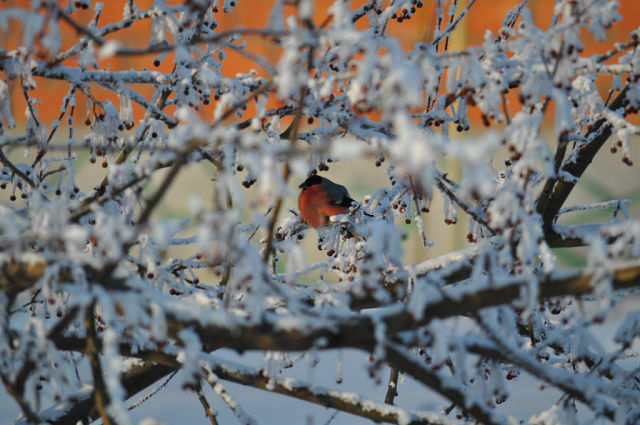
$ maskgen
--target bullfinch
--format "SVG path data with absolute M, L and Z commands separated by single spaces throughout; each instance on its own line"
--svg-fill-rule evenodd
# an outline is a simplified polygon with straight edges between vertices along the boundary
M 301 217 L 306 224 L 315 228 L 324 226 L 329 223 L 329 217 L 347 212 L 354 201 L 350 196 L 347 190 L 344 186 L 335 183 L 326 178 L 317 175 L 313 175 L 309 177 L 299 186 L 302 190 L 298 198 L 298 205 Z

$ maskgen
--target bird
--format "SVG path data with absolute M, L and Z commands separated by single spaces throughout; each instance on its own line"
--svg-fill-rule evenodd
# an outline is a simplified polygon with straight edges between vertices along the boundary
M 350 196 L 345 186 L 337 184 L 324 177 L 314 174 L 307 178 L 299 187 L 302 189 L 298 198 L 298 206 L 302 220 L 308 225 L 315 228 L 326 226 L 329 222 L 329 217 L 347 212 L 352 204 L 356 202 Z

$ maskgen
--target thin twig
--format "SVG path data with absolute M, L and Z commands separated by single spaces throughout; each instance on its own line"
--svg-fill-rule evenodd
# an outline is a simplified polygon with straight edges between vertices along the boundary
M 505 341 L 481 315 L 476 312 L 474 315 L 476 321 L 489 337 L 496 346 L 501 354 L 505 356 L 509 361 L 517 365 L 543 381 L 560 389 L 569 395 L 583 402 L 597 413 L 603 415 L 611 420 L 614 419 L 616 410 L 602 398 L 597 395 L 602 394 L 614 395 L 615 390 L 612 386 L 607 386 L 607 392 L 602 387 L 593 391 L 584 392 L 586 388 L 582 388 L 580 384 L 585 385 L 581 380 L 579 384 L 571 379 L 572 375 L 568 372 L 558 371 L 551 373 L 533 358 L 529 358 L 529 355 L 514 347 L 509 346 Z
M 263 84 L 253 91 L 250 95 L 239 101 L 234 104 L 228 109 L 217 119 L 210 125 L 211 128 L 215 128 L 220 125 L 228 118 L 238 109 L 249 103 L 252 100 L 256 99 L 260 95 L 264 93 L 272 87 L 272 81 L 273 80 L 269 79 L 263 83 Z
M 327 420 L 324 425 L 330 425 L 336 417 L 340 412 L 339 410 L 335 410 L 332 414 Z
M 46 172 L 41 175 L 40 180 L 42 181 L 51 176 L 60 172 L 62 172 L 66 170 L 67 169 L 66 166 L 60 166 L 60 167 Z
M 455 404 L 464 412 L 475 418 L 480 423 L 490 425 L 495 425 L 507 423 L 506 419 L 483 404 L 477 399 L 470 399 L 461 388 L 451 386 L 450 383 L 445 383 L 436 372 L 426 367 L 415 359 L 405 350 L 396 347 L 395 343 L 387 342 L 384 345 L 386 360 L 403 372 L 440 394 Z
M 31 407 L 24 397 L 23 389 L 17 388 L 9 379 L 4 373 L 0 373 L 0 379 L 3 383 L 8 394 L 11 395 L 16 402 L 20 407 L 23 414 L 31 423 L 36 424 L 41 423 L 41 420 L 35 411 Z
M 49 6 L 53 4 L 55 12 L 60 16 L 62 20 L 66 22 L 79 33 L 84 35 L 90 39 L 94 42 L 99 46 L 104 46 L 104 40 L 100 37 L 95 34 L 90 30 L 86 27 L 79 24 L 65 12 L 60 8 L 53 2 L 52 2 L 47 5 Z
M 392 366 L 389 373 L 389 381 L 387 387 L 387 391 L 385 396 L 385 400 L 384 400 L 386 404 L 393 405 L 395 397 L 399 394 L 397 390 L 399 373 L 398 374 L 398 369 Z
M 477 0 L 470 0 L 470 1 L 466 8 L 462 10 L 460 14 L 455 20 L 450 22 L 446 29 L 442 31 L 441 35 L 432 41 L 432 45 L 436 45 L 445 37 L 449 37 L 451 31 L 452 31 L 456 28 L 460 21 L 464 18 L 476 1 Z
M 216 417 L 216 412 L 212 409 L 211 408 L 205 396 L 201 390 L 200 389 L 197 393 L 198 400 L 199 400 L 205 412 L 205 414 L 208 418 L 211 423 L 211 425 L 218 425 L 218 423 Z
M 33 119 L 37 127 L 38 127 L 42 126 L 38 119 L 37 114 L 33 105 L 31 98 L 28 93 L 26 86 L 25 87 L 24 77 L 22 77 L 21 80 L 21 86 L 23 94 L 24 97 L 28 107 L 31 118 Z
M 253 425 L 257 423 L 251 416 L 247 414 L 244 410 L 231 396 L 226 390 L 224 386 L 219 381 L 216 375 L 208 365 L 204 365 L 203 369 L 206 375 L 205 379 L 209 384 L 213 390 L 229 408 L 240 422 L 244 425 Z
M 451 422 L 436 414 L 409 411 L 404 409 L 358 398 L 348 397 L 346 393 L 340 393 L 336 391 L 329 391 L 314 387 L 308 383 L 289 378 L 282 380 L 275 378 L 267 378 L 262 371 L 251 369 L 246 367 L 238 368 L 217 358 L 206 367 L 219 378 L 225 380 L 298 399 L 344 412 L 379 422 L 400 423 L 415 425 L 435 425 L 449 423 Z
M 161 183 L 159 188 L 147 202 L 145 208 L 140 215 L 136 225 L 139 227 L 143 227 L 148 221 L 153 211 L 157 206 L 175 179 L 181 169 L 185 164 L 190 154 L 199 147 L 205 145 L 202 141 L 193 139 L 195 140 L 188 141 L 183 152 L 178 155 L 175 159 L 172 167 Z
M 177 374 L 178 370 L 176 370 L 170 374 L 165 381 L 160 384 L 159 386 L 149 393 L 144 396 L 139 400 L 131 404 L 128 408 L 128 410 L 132 410 L 138 407 L 155 395 L 161 390 L 166 387 L 175 375 Z
M 253 35 L 271 37 L 281 37 L 287 35 L 288 31 L 283 31 L 260 29 L 253 29 L 249 28 L 245 29 L 239 28 L 221 32 L 211 37 L 205 37 L 197 36 L 193 37 L 186 43 L 175 44 L 159 43 L 143 48 L 126 48 L 118 49 L 112 54 L 116 56 L 135 56 L 172 51 L 178 47 L 183 47 L 202 43 L 211 44 L 216 44 L 233 35 Z
M 453 202 L 465 211 L 473 220 L 480 224 L 488 230 L 492 235 L 496 235 L 496 231 L 491 227 L 486 219 L 483 215 L 482 212 L 468 204 L 462 200 L 450 189 L 445 185 L 442 178 L 438 177 L 436 180 L 436 184 L 439 189 Z
M 82 202 L 82 208 L 72 211 L 69 220 L 72 222 L 77 222 L 82 217 L 92 212 L 91 205 L 94 203 L 103 204 L 111 200 L 116 196 L 146 179 L 151 177 L 152 173 L 166 167 L 170 166 L 174 162 L 165 162 L 160 164 L 149 173 L 141 175 L 132 179 L 128 182 L 118 187 L 112 188 L 108 194 L 105 194 L 99 190 L 93 195 L 84 199 Z
M 506 95 L 503 93 L 501 96 L 501 100 L 503 112 L 504 116 L 505 116 L 506 124 L 509 125 L 511 124 L 511 120 L 507 106 L 507 102 Z
M 302 119 L 302 110 L 304 105 L 304 101 L 309 92 L 309 88 L 306 85 L 301 88 L 297 102 L 296 112 L 293 120 L 289 128 L 285 132 L 289 131 L 289 143 L 292 147 L 297 139 Z M 283 203 L 283 199 L 280 195 L 276 201 L 267 231 L 267 238 L 263 255 L 266 264 L 271 254 L 276 223 Z M 289 162 L 284 162 L 282 178 L 285 184 L 287 183 L 290 175 L 290 167 Z M 307 70 L 311 71 L 312 67 L 312 63 L 314 49 L 310 46 L 308 53 Z
M 86 310 L 85 315 L 84 324 L 87 336 L 86 341 L 86 346 L 85 350 L 90 362 L 93 377 L 94 391 L 94 398 L 97 409 L 103 421 L 104 425 L 115 425 L 116 423 L 112 417 L 108 414 L 106 409 L 110 402 L 109 396 L 107 392 L 102 369 L 100 362 L 95 324 L 95 312 L 96 302 L 95 297 Z
M 4 152 L 0 148 L 0 161 L 12 171 L 16 175 L 26 182 L 30 186 L 34 188 L 36 186 L 32 179 L 30 178 L 23 172 L 19 169 L 5 156 Z

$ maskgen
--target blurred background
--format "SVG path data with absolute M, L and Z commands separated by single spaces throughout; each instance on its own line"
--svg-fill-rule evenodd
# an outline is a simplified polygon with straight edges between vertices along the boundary
M 622 163 L 622 155 L 609 153 L 610 146 L 606 145 L 565 205 L 624 198 L 634 201 L 629 211 L 638 216 L 640 196 L 640 173 L 637 166 L 629 167 Z M 400 224 L 407 235 L 405 250 L 406 262 L 414 263 L 467 245 L 468 222 L 462 213 L 456 225 L 445 225 L 441 197 L 436 194 L 431 212 L 424 217 L 428 241 L 434 241 L 433 247 L 424 248 L 414 224 Z M 482 43 L 488 30 L 495 35 L 508 11 L 519 4 L 520 0 L 493 0 L 489 2 L 477 2 L 453 33 L 449 42 L 449 49 L 454 51 Z M 209 183 L 215 171 L 203 164 L 182 172 L 157 213 L 168 217 L 183 218 L 188 216 L 187 204 L 190 196 L 197 195 L 206 200 L 212 196 Z M 348 187 L 353 197 L 358 200 L 378 187 L 389 185 L 384 165 L 376 167 L 374 161 L 351 160 L 332 164 L 331 169 L 323 174 Z M 426 1 L 412 19 L 399 23 L 392 19 L 387 32 L 398 39 L 407 51 L 418 42 L 432 40 L 436 16 L 435 1 Z M 235 28 L 265 28 L 276 0 L 241 0 L 231 13 L 216 12 L 220 31 Z M 622 0 L 620 10 L 623 20 L 609 29 L 605 42 L 598 42 L 590 34 L 584 33 L 585 55 L 608 51 L 616 42 L 629 40 L 630 32 L 640 26 L 636 0 Z M 30 94 L 41 101 L 39 108 L 40 120 L 49 125 L 58 118 L 63 97 L 68 89 L 67 82 L 36 78 L 37 88 Z M 173 67 L 173 53 L 154 65 L 155 54 L 136 57 L 115 57 L 99 61 L 100 69 L 123 70 L 148 68 L 170 73 Z M 147 18 L 105 38 L 118 40 L 130 47 L 143 47 L 149 44 L 151 23 Z M 227 59 L 223 62 L 222 73 L 230 77 L 255 70 L 260 76 L 268 73 L 257 63 L 227 48 Z M 79 152 L 77 165 L 82 191 L 89 191 L 105 174 L 99 163 L 91 165 L 85 152 Z M 275 65 L 282 51 L 276 43 L 265 37 L 247 36 L 248 49 Z M 490 129 L 483 125 L 476 108 L 470 108 L 471 131 L 461 134 L 450 128 L 452 138 L 472 140 L 483 138 L 488 131 L 501 132 L 502 126 L 492 121 Z M 527 3 L 537 25 L 545 29 L 550 24 L 555 1 L 532 0 Z M 18 122 L 17 134 L 24 124 L 26 104 L 19 81 L 9 81 L 13 114 Z M 612 209 L 568 214 L 561 219 L 563 224 L 576 224 L 590 222 L 606 222 L 611 217 Z M 20 44 L 23 36 L 20 22 L 10 19 L 7 26 L 0 29 L 0 45 L 9 50 Z M 106 0 L 100 20 L 101 25 L 122 19 L 125 0 Z M 578 266 L 584 263 L 584 252 L 580 249 L 557 249 L 556 253 L 564 265 Z M 318 26 L 328 18 L 328 8 L 334 0 L 315 0 L 314 21 Z M 68 24 L 62 23 L 62 51 L 73 45 L 81 38 Z M 78 93 L 76 117 L 78 132 L 86 128 L 83 123 L 87 113 L 87 105 L 82 93 Z M 554 151 L 553 120 L 554 114 L 552 102 L 542 136 Z M 316 250 L 315 232 L 309 231 L 306 238 L 309 262 L 325 256 Z M 286 207 L 296 209 L 297 186 L 305 176 L 294 176 L 290 182 L 291 189 Z M 439 165 L 451 178 L 458 179 L 463 171 L 455 162 L 443 160 Z M 92 93 L 99 100 L 109 99 L 118 106 L 115 95 L 93 84 Z M 86 25 L 94 16 L 94 10 L 89 9 L 74 11 L 73 18 Z M 32 0 L 11 0 L 0 2 L 0 8 L 28 7 Z M 203 119 L 210 120 L 216 101 L 203 107 L 199 112 Z M 605 97 L 610 86 L 611 79 L 603 77 L 596 82 Z M 150 99 L 152 87 L 132 84 L 133 89 Z M 520 106 L 515 94 L 507 99 L 512 116 Z M 135 0 L 140 9 L 151 7 L 153 0 Z M 158 173 L 146 189 L 149 193 L 164 175 Z M 144 111 L 134 102 L 135 120 L 141 119 Z M 64 142 L 66 122 L 57 133 L 58 142 Z M 38 52 L 38 59 L 48 61 L 50 53 L 43 49 Z M 280 107 L 282 102 L 273 95 L 268 107 Z M 25 152 L 11 151 L 11 158 L 24 158 Z M 502 158 L 499 154 L 494 163 L 495 168 L 503 168 Z M 468 0 L 456 1 L 458 11 L 467 6 Z M 241 120 L 251 117 L 254 110 L 251 104 Z M 295 14 L 295 6 L 284 6 L 285 14 Z M 366 0 L 352 0 L 352 8 L 360 7 Z M 8 202 L 9 193 L 0 192 L 0 202 Z M 78 63 L 73 58 L 64 61 L 62 65 L 74 66 Z M 368 24 L 366 18 L 358 21 L 358 27 L 365 28 Z M 60 0 L 60 6 L 67 6 L 67 0 Z M 629 118 L 636 123 L 640 122 L 637 116 Z M 167 0 L 170 5 L 184 2 Z M 451 2 L 443 1 L 445 11 Z M 291 121 L 285 117 L 283 125 Z
M 572 194 L 565 206 L 621 198 L 631 199 L 630 213 L 636 217 L 640 217 L 640 173 L 637 165 L 630 167 L 623 164 L 621 154 L 611 154 L 606 145 Z M 262 423 L 281 423 L 281 414 L 273 415 L 274 406 L 288 415 L 288 423 L 343 424 L 370 423 L 343 413 L 331 420 L 333 412 L 324 408 L 300 403 L 275 395 L 227 384 L 240 401 L 250 400 L 246 407 Z M 459 214 L 460 220 L 456 225 L 445 225 L 441 197 L 436 194 L 430 213 L 424 216 L 427 238 L 435 243 L 429 248 L 424 248 L 414 224 L 399 224 L 408 236 L 404 247 L 406 262 L 413 263 L 466 246 L 467 222 L 464 214 Z M 333 353 L 316 369 L 305 366 L 316 358 L 307 358 L 292 374 L 320 385 L 335 387 L 336 364 L 363 364 L 357 368 L 346 368 L 343 373 L 348 388 L 338 386 L 338 390 L 363 390 L 363 396 L 378 400 L 383 398 L 384 388 L 368 377 L 366 354 L 348 351 L 343 354 Z M 478 1 L 451 37 L 448 49 L 455 50 L 483 43 L 486 31 L 497 32 L 508 10 L 519 4 L 519 0 Z M 207 165 L 192 166 L 179 175 L 156 214 L 177 219 L 189 217 L 188 201 L 194 194 L 206 201 L 212 197 L 211 179 L 215 171 Z M 135 422 L 149 414 L 174 423 L 207 423 L 194 397 L 181 396 L 178 380 L 174 380 L 167 391 L 162 391 L 141 409 L 134 412 Z M 384 165 L 376 168 L 374 160 L 351 160 L 332 164 L 331 169 L 323 174 L 348 187 L 353 198 L 359 200 L 379 187 L 389 185 Z M 235 28 L 264 28 L 276 0 L 241 0 L 231 14 L 216 13 L 220 30 Z M 428 0 L 412 19 L 401 24 L 391 21 L 388 30 L 408 51 L 416 42 L 432 40 L 435 21 L 434 1 Z M 620 0 L 623 20 L 609 29 L 605 42 L 597 42 L 590 34 L 584 34 L 585 55 L 608 51 L 615 42 L 628 40 L 630 32 L 640 26 L 637 0 Z M 523 417 L 556 400 L 560 393 L 539 387 L 526 377 L 510 385 L 519 387 L 507 404 L 507 413 L 516 412 Z M 39 119 L 49 126 L 57 119 L 68 84 L 64 82 L 35 78 L 39 87 L 30 94 L 40 100 Z M 173 54 L 154 66 L 154 54 L 138 57 L 118 57 L 99 61 L 101 69 L 122 70 L 147 68 L 169 73 L 173 66 Z M 440 399 L 424 391 L 422 386 L 408 378 L 400 387 L 400 399 L 404 406 L 421 410 L 443 405 Z M 83 192 L 87 192 L 102 179 L 106 172 L 99 164 L 90 164 L 88 152 L 78 151 L 77 178 Z M 141 47 L 148 45 L 150 36 L 150 20 L 144 20 L 106 38 L 119 40 L 128 46 Z M 230 77 L 253 70 L 266 76 L 265 68 L 228 49 L 222 72 Z M 282 53 L 273 41 L 259 37 L 247 37 L 248 49 L 275 65 Z M 494 123 L 486 129 L 477 113 L 471 109 L 471 131 L 461 134 L 449 129 L 455 139 L 471 141 L 483 139 L 489 131 L 501 132 L 502 127 Z M 24 131 L 26 104 L 18 81 L 10 81 L 12 111 L 19 128 L 10 131 L 16 135 Z M 0 26 L 0 47 L 10 50 L 20 44 L 23 36 L 20 22 L 10 19 L 5 27 Z M 612 209 L 569 214 L 561 219 L 563 224 L 604 223 L 610 219 Z M 538 26 L 546 28 L 551 21 L 555 1 L 531 0 L 528 5 Z M 121 20 L 125 0 L 105 0 L 100 25 Z M 584 249 L 556 249 L 561 265 L 576 266 L 584 264 Z M 0 390 L 0 423 L 12 422 L 20 409 Z M 305 248 L 309 263 L 325 256 L 316 250 L 315 231 L 307 231 Z M 551 150 L 555 150 L 552 103 L 542 136 Z M 334 0 L 316 0 L 314 20 L 318 25 L 327 18 L 327 10 Z M 87 131 L 83 123 L 87 113 L 87 103 L 79 92 L 76 116 L 78 131 Z M 62 50 L 75 44 L 81 36 L 63 22 Z M 293 176 L 286 208 L 297 209 L 297 186 L 305 176 Z M 225 352 L 221 356 L 246 363 L 261 363 L 263 356 L 249 353 L 241 358 L 234 352 Z M 453 178 L 458 180 L 463 172 L 456 162 L 444 160 L 438 165 Z M 36 152 L 16 149 L 8 153 L 15 162 L 31 162 Z M 115 95 L 94 85 L 91 90 L 96 98 L 118 104 Z M 80 10 L 72 14 L 78 23 L 87 24 L 94 15 L 93 10 Z M 28 7 L 32 0 L 0 0 L 0 9 L 19 6 Z M 216 400 L 223 423 L 234 423 L 228 411 Z M 165 174 L 159 172 L 146 188 L 147 193 L 153 192 Z M 610 78 L 602 78 L 596 83 L 605 97 L 611 83 Z M 11 203 L 9 190 L 0 191 L 0 203 L 15 206 L 22 201 Z M 203 119 L 210 121 L 215 102 L 199 111 Z M 153 90 L 149 87 L 134 84 L 134 89 L 149 99 Z M 507 100 L 513 114 L 520 108 L 517 99 L 511 96 Z M 140 9 L 149 8 L 153 0 L 134 0 Z M 65 143 L 65 123 L 57 134 L 57 142 Z M 637 300 L 630 297 L 624 310 L 636 309 Z M 135 120 L 142 119 L 143 110 L 134 104 Z M 494 166 L 502 169 L 502 163 L 504 152 L 495 159 Z M 38 53 L 38 59 L 47 61 L 49 53 L 43 50 Z M 615 328 L 609 324 L 602 334 L 612 336 Z M 352 8 L 360 7 L 365 0 L 352 0 Z M 76 66 L 76 59 L 68 59 L 62 65 Z M 280 106 L 279 100 L 272 97 L 269 107 Z M 291 15 L 296 10 L 287 5 L 284 12 Z M 253 114 L 252 106 L 245 112 L 245 120 Z M 458 10 L 466 6 L 468 0 L 458 2 Z M 167 0 L 166 4 L 179 4 L 184 2 Z M 636 123 L 640 122 L 637 116 L 629 118 Z M 60 0 L 61 6 L 67 6 L 67 0 Z M 357 25 L 366 26 L 366 18 Z M 7 79 L 0 71 L 0 78 Z

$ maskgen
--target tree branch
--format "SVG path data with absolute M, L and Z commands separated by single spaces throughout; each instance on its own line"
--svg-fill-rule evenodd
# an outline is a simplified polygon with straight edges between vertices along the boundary
M 87 308 L 85 313 L 84 324 L 87 335 L 86 342 L 86 353 L 89 358 L 93 378 L 94 390 L 94 396 L 95 405 L 105 425 L 116 425 L 115 420 L 107 413 L 106 409 L 110 402 L 110 398 L 107 391 L 99 356 L 96 342 L 95 315 L 96 300 L 94 299 Z
M 556 175 L 548 179 L 537 201 L 537 212 L 542 215 L 545 234 L 545 239 L 554 239 L 554 234 L 552 225 L 558 212 L 570 194 L 576 184 L 574 181 L 558 180 L 558 172 Z M 587 168 L 591 163 L 598 152 L 611 135 L 612 131 L 611 125 L 603 118 L 596 122 L 587 133 L 586 139 L 594 138 L 589 142 L 579 147 L 575 157 L 575 161 L 568 162 L 561 168 L 562 172 L 567 173 L 579 179 Z M 629 86 L 626 86 L 611 104 L 610 109 L 614 111 L 624 106 L 627 100 L 626 96 Z
M 283 380 L 268 377 L 261 371 L 232 365 L 231 363 L 216 359 L 208 363 L 212 372 L 221 379 L 303 400 L 329 408 L 335 409 L 378 422 L 401 423 L 416 425 L 421 424 L 425 425 L 448 424 L 452 422 L 438 415 L 421 412 L 414 412 L 369 400 L 355 399 L 348 393 L 327 390 L 289 377 Z
M 398 348 L 396 344 L 386 342 L 384 345 L 386 360 L 392 365 L 408 375 L 412 377 L 446 398 L 456 405 L 461 411 L 474 417 L 480 423 L 488 425 L 508 424 L 508 420 L 485 406 L 479 403 L 477 398 L 469 398 L 464 389 L 458 387 L 455 383 L 440 376 L 432 370 L 417 361 L 414 356 L 402 349 Z

